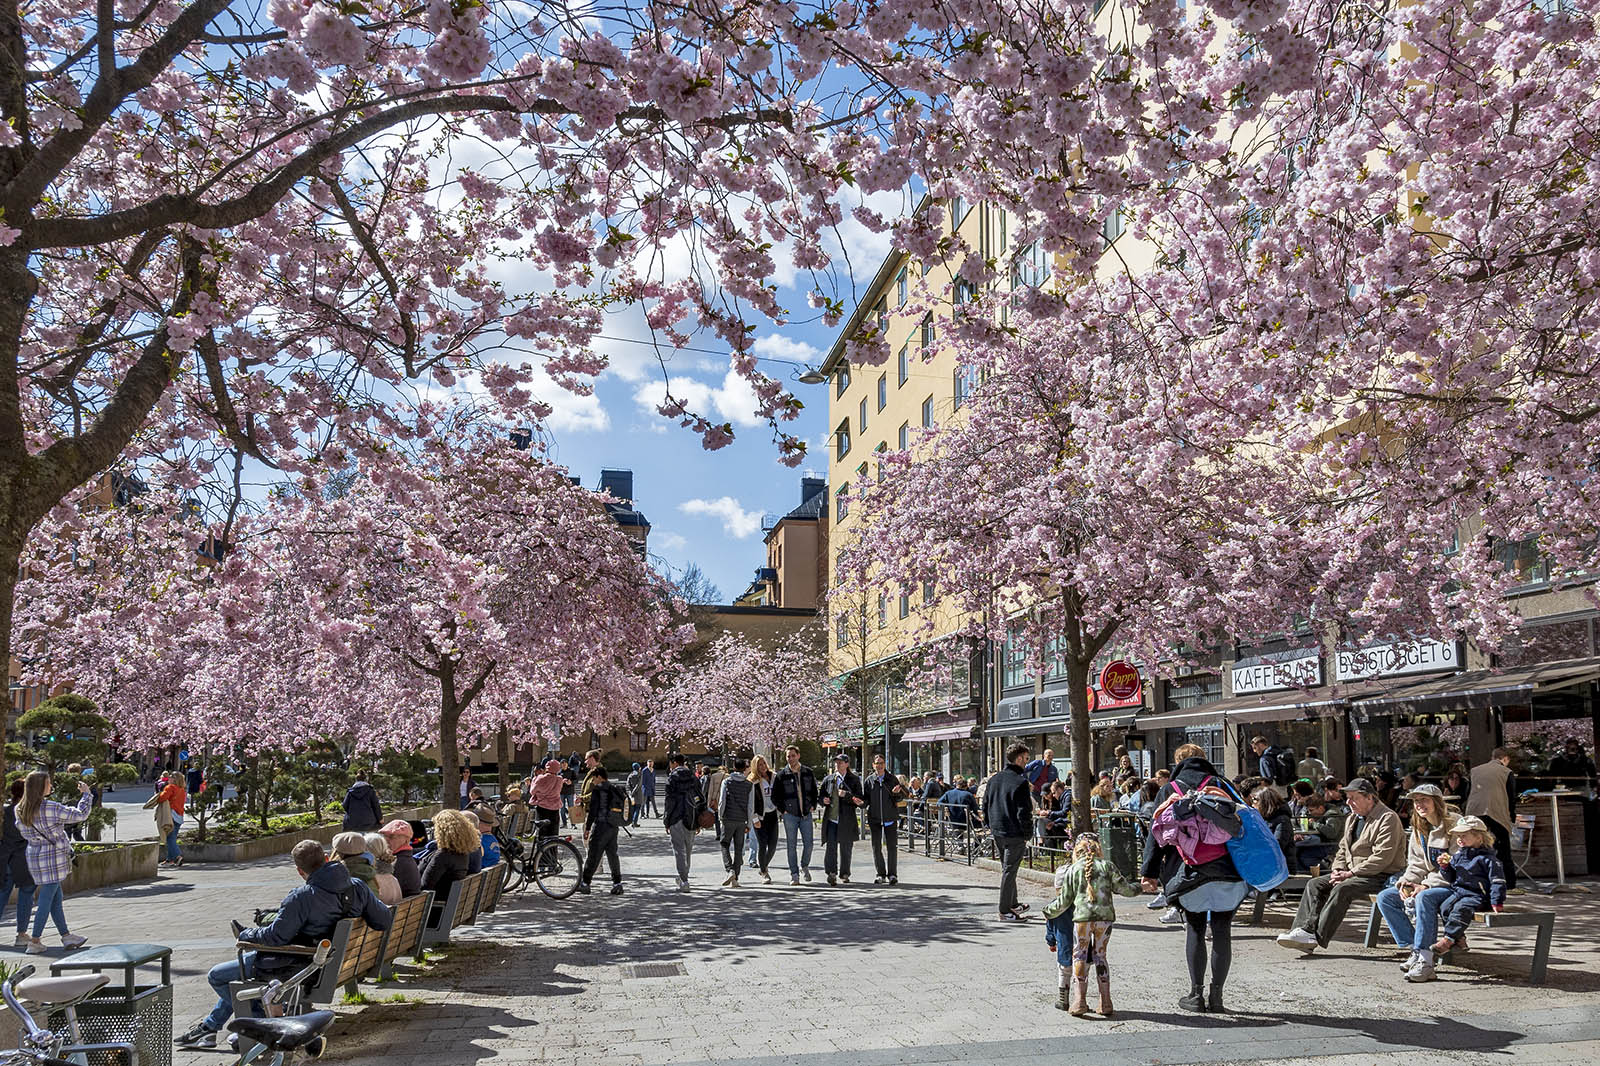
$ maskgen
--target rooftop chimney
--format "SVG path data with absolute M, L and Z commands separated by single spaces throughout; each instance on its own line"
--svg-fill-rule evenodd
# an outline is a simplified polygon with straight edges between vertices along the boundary
M 630 503 L 633 499 L 633 475 L 631 470 L 602 469 L 600 475 L 600 489 L 620 501 Z
M 826 491 L 827 483 L 823 477 L 803 477 L 801 484 L 801 501 L 802 505 L 817 494 Z

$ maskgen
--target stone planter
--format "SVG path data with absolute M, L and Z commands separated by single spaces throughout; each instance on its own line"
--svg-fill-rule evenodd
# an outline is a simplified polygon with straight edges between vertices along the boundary
M 72 871 L 64 883 L 64 890 L 68 895 L 122 883 L 155 878 L 162 845 L 155 842 L 140 842 L 118 846 L 77 851 Z
M 195 844 L 181 841 L 181 848 L 186 862 L 227 862 L 231 863 L 248 862 L 289 853 L 299 841 L 312 838 L 328 846 L 342 829 L 337 823 L 309 827 L 288 833 L 271 835 L 233 844 Z M 412 820 L 430 819 L 441 807 L 435 804 L 427 806 L 385 813 L 385 821 L 397 818 Z

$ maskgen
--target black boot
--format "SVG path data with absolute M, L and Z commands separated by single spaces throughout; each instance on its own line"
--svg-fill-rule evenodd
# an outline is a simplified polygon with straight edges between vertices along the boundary
M 1221 1013 L 1226 1012 L 1222 997 L 1222 986 L 1213 983 L 1209 988 L 1205 1008 L 1208 1012 Z
M 1199 985 L 1191 986 L 1190 994 L 1180 998 L 1179 1003 L 1180 1008 L 1187 1011 L 1198 1013 L 1206 1011 L 1206 1002 Z

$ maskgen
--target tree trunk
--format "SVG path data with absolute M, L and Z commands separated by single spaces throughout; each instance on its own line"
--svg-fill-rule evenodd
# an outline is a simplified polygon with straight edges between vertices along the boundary
M 870 765 L 868 732 L 869 724 L 869 713 L 864 679 L 858 687 L 858 699 L 860 707 L 861 740 L 860 747 L 860 760 L 857 767 Z
M 19 576 L 21 543 L 6 536 L 0 539 L 0 663 L 6 667 L 8 684 L 10 677 L 10 637 L 12 630 L 15 591 Z M 0 728 L 0 781 L 4 781 L 6 776 L 5 752 L 3 740 L 8 729 Z M 4 712 L 7 718 L 5 723 L 8 727 L 12 708 L 8 705 Z
M 440 726 L 441 804 L 444 809 L 455 809 L 459 807 L 460 762 L 458 746 L 458 730 L 461 711 L 455 688 L 454 665 L 446 661 L 442 668 L 439 677 L 441 687 Z
M 1070 743 L 1072 766 L 1072 803 L 1075 832 L 1089 832 L 1094 830 L 1089 800 L 1090 792 L 1097 780 L 1092 762 L 1090 716 L 1088 692 L 1090 662 L 1072 657 L 1067 662 L 1068 699 L 1070 710 Z
M 503 801 L 511 786 L 511 745 L 509 731 L 509 727 L 502 725 L 498 731 L 497 742 L 497 757 L 499 784 L 499 793 Z

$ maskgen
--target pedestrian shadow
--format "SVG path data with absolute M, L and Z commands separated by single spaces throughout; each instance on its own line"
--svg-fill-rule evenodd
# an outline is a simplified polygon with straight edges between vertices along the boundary
M 1331 1015 L 1309 1015 L 1284 1013 L 1275 1015 L 1280 1023 L 1303 1026 L 1310 1030 L 1337 1030 L 1358 1033 L 1382 1045 L 1406 1046 L 1433 1051 L 1504 1051 L 1528 1034 L 1506 1029 L 1486 1029 L 1459 1018 L 1368 1018 Z
M 163 880 L 150 883 L 120 886 L 99 890 L 95 895 L 107 899 L 136 899 L 180 894 L 193 891 L 196 887 L 194 882 Z
M 1144 1021 L 1164 1027 L 1203 1029 L 1247 1028 L 1270 1028 L 1286 1024 L 1281 1016 L 1244 1011 L 1232 1011 L 1221 1014 L 1190 1013 L 1171 1011 L 1149 1011 L 1129 1010 L 1118 1006 L 1114 1020 L 1119 1022 L 1127 1020 Z

